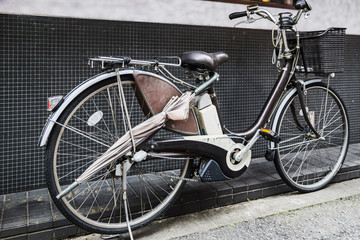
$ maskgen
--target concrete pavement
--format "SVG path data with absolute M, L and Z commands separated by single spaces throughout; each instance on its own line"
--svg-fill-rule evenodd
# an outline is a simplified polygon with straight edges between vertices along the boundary
M 333 184 L 330 185 L 326 188 L 316 192 L 304 194 L 294 192 L 246 202 L 208 210 L 171 218 L 156 221 L 141 229 L 133 232 L 134 238 L 137 240 L 151 239 L 164 240 L 200 232 L 204 232 L 221 227 L 255 219 L 279 213 L 285 212 L 319 204 L 360 194 L 360 178 Z M 75 240 L 90 240 L 101 239 L 99 234 L 92 234 L 72 239 Z M 124 239 L 128 239 L 128 235 L 123 235 Z

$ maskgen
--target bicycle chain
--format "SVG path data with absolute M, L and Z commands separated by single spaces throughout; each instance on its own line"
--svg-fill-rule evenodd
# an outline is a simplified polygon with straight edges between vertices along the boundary
M 136 167 L 132 167 L 132 169 L 138 170 L 140 173 L 144 173 L 157 175 L 163 177 L 167 177 L 171 179 L 183 180 L 191 182 L 198 182 L 201 180 L 197 179 L 189 178 L 182 177 L 171 175 L 166 174 L 161 172 L 162 173 L 157 172 L 149 171 Z

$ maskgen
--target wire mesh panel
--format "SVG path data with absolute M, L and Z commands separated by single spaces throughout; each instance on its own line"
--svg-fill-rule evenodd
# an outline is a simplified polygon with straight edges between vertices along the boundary
M 85 58 L 96 56 L 129 56 L 135 59 L 153 59 L 158 56 L 179 56 L 183 52 L 195 50 L 209 52 L 225 51 L 229 56 L 229 61 L 216 69 L 220 75 L 220 81 L 215 83 L 215 90 L 225 124 L 233 131 L 240 131 L 253 123 L 264 103 L 278 74 L 276 69 L 271 63 L 272 48 L 270 31 L 260 30 L 162 24 L 150 23 L 107 21 L 0 14 L 1 43 L 0 66 L 0 110 L 1 114 L 0 135 L 0 194 L 29 190 L 45 186 L 44 169 L 44 150 L 37 148 L 38 138 L 49 113 L 45 111 L 47 97 L 60 94 L 64 95 L 84 80 L 98 73 L 100 69 L 90 69 Z M 359 109 L 357 104 L 360 100 L 359 91 L 359 80 L 360 70 L 358 66 L 360 59 L 360 36 L 346 36 L 344 74 L 335 76 L 342 81 L 332 81 L 344 99 L 349 110 L 353 136 L 351 142 L 358 142 L 360 138 Z M 253 151 L 253 156 L 263 156 L 266 146 L 263 140 L 258 142 Z M 169 68 L 177 76 L 183 79 L 183 70 L 179 68 Z M 104 117 L 109 114 L 104 111 Z

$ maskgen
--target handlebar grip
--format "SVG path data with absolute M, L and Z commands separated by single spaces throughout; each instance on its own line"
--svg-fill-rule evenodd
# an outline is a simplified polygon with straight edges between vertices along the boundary
M 307 9 L 308 11 L 312 10 L 311 5 L 310 7 L 310 3 L 309 5 L 306 0 L 296 0 L 294 4 L 295 8 L 298 10 L 303 9 Z
M 236 12 L 232 13 L 229 15 L 229 19 L 232 20 L 238 18 L 247 16 L 247 11 L 243 11 L 241 12 Z

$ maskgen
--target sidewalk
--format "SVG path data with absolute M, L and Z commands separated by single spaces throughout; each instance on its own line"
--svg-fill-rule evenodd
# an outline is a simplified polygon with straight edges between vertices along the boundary
M 213 209 L 157 221 L 152 223 L 140 230 L 133 232 L 134 239 L 139 240 L 152 239 L 161 240 L 165 240 L 197 233 L 196 235 L 181 238 L 181 239 L 208 239 L 211 234 L 210 230 L 216 232 L 219 237 L 219 232 L 227 232 L 231 230 L 221 227 L 230 228 L 238 223 L 249 221 L 260 218 L 299 209 L 303 209 L 307 207 L 330 202 L 335 200 L 342 199 L 353 196 L 359 197 L 360 193 L 360 179 L 351 180 L 333 184 L 322 190 L 316 192 L 304 194 L 294 192 L 266 198 Z M 72 240 L 94 240 L 101 239 L 99 234 L 93 234 L 76 238 L 72 238 Z M 320 222 L 330 220 L 320 218 L 315 221 Z M 224 233 L 223 239 L 229 239 Z M 123 235 L 124 239 L 129 239 L 127 235 Z M 359 222 L 359 218 L 351 220 Z M 317 211 L 322 208 L 319 205 Z M 314 215 L 322 215 L 319 212 Z M 300 229 L 303 231 L 307 231 L 307 229 Z M 204 234 L 203 238 L 198 237 Z
M 333 200 L 310 206 L 303 207 L 288 211 L 281 212 L 266 216 L 236 223 L 231 223 L 218 228 L 212 229 L 208 231 L 196 233 L 171 239 L 176 240 L 232 240 L 237 239 L 260 240 L 269 240 L 280 239 L 288 240 L 311 239 L 337 239 L 341 240 L 346 239 L 360 239 L 360 194 L 348 197 L 344 197 L 339 199 Z M 275 202 L 282 199 L 274 199 Z

